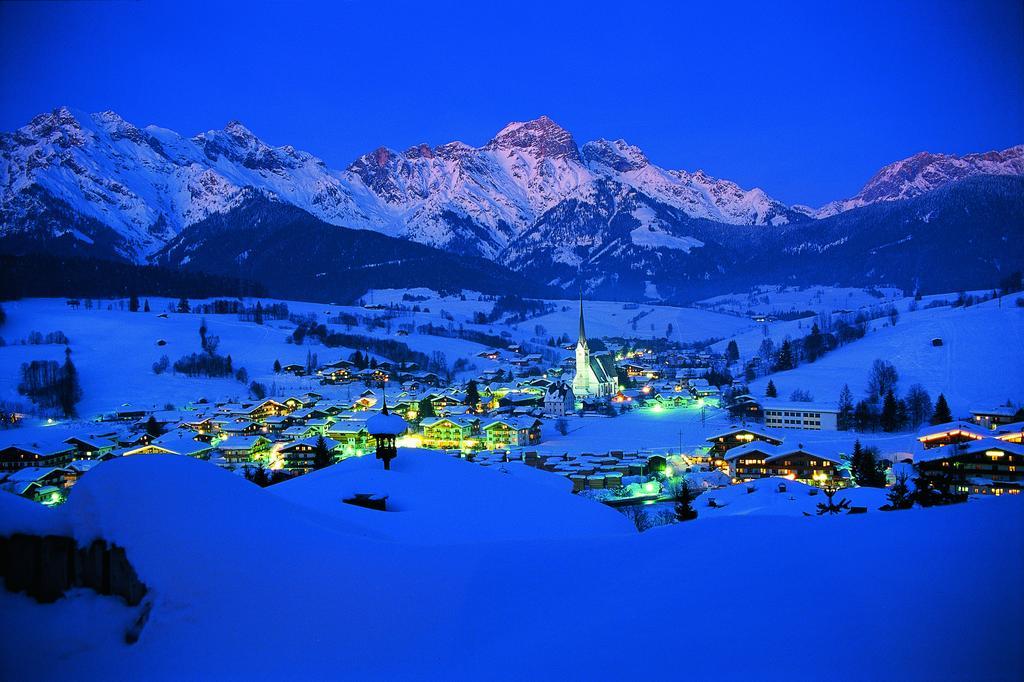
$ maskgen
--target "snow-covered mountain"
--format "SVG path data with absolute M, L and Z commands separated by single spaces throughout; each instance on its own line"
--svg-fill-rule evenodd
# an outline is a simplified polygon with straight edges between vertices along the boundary
M 844 200 L 830 202 L 812 214 L 818 218 L 827 217 L 848 210 L 880 202 L 910 199 L 966 178 L 981 175 L 1000 175 L 1017 176 L 1024 175 L 1024 145 L 1018 145 L 1002 151 L 992 151 L 961 156 L 923 152 L 886 166 L 873 176 L 854 197 Z
M 509 244 L 536 226 L 541 217 L 564 201 L 588 202 L 611 182 L 688 216 L 739 225 L 778 225 L 805 218 L 758 189 L 744 190 L 733 183 L 696 172 L 665 170 L 650 164 L 643 152 L 621 140 L 589 142 L 580 149 L 571 134 L 546 117 L 508 125 L 482 148 L 454 142 L 435 147 L 419 145 L 402 152 L 381 148 L 360 157 L 345 169 L 329 169 L 322 160 L 289 146 L 269 147 L 238 122 L 189 138 L 156 126 L 138 128 L 111 111 L 89 115 L 62 108 L 38 116 L 16 132 L 0 135 L 0 235 L 38 230 L 43 222 L 53 235 L 95 241 L 97 236 L 56 220 L 40 221 L 52 198 L 68 210 L 109 228 L 119 256 L 143 262 L 188 226 L 237 206 L 248 186 L 304 209 L 331 224 L 370 229 L 445 249 L 499 259 Z

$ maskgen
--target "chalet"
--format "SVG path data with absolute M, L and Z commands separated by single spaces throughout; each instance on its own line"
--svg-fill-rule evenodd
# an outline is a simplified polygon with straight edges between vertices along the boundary
M 117 441 L 117 446 L 124 448 L 136 447 L 148 444 L 154 440 L 155 436 L 143 430 L 144 431 L 135 431 L 118 436 Z
M 563 381 L 559 381 L 550 384 L 547 388 L 544 398 L 544 410 L 548 415 L 560 417 L 573 413 L 575 409 L 575 395 L 570 384 Z
M 280 432 L 291 426 L 293 426 L 295 422 L 290 415 L 274 415 L 263 420 L 263 425 L 272 432 Z
M 6 474 L 4 478 L 4 483 L 15 483 L 34 482 L 40 487 L 52 487 L 60 489 L 66 488 L 68 484 L 68 473 L 64 467 L 28 467 Z
M 76 454 L 76 446 L 63 442 L 58 442 L 47 444 L 33 443 L 8 445 L 0 448 L 0 471 L 10 471 L 28 467 L 62 467 L 70 463 Z
M 221 431 L 227 436 L 251 436 L 259 433 L 264 429 L 261 425 L 255 422 L 249 421 L 243 422 L 232 422 L 224 423 L 221 427 Z
M 316 404 L 317 400 L 307 395 L 305 396 L 291 396 L 283 401 L 288 408 L 292 410 L 298 410 L 296 409 L 311 407 Z
M 957 421 L 922 428 L 918 433 L 917 439 L 924 449 L 936 448 L 951 444 L 961 443 L 978 440 L 987 437 L 988 433 L 970 422 Z
M 110 452 L 114 449 L 115 445 L 113 441 L 103 438 L 88 436 L 73 436 L 63 442 L 74 446 L 76 450 L 75 457 L 83 459 L 98 459 Z
M 930 449 L 915 456 L 915 463 L 923 475 L 941 484 L 948 480 L 959 494 L 1019 494 L 1024 484 L 1024 445 L 987 437 L 980 439 L 965 441 Z
M 722 459 L 728 464 L 730 476 L 735 480 L 747 480 L 769 476 L 766 462 L 767 458 L 778 454 L 778 445 L 762 440 L 755 440 L 728 449 L 724 454 L 720 453 Z
M 181 426 L 194 432 L 208 440 L 219 431 L 219 427 L 211 416 L 195 416 L 182 421 Z
M 771 475 L 800 481 L 811 484 L 817 484 L 838 479 L 838 466 L 840 462 L 838 458 L 809 452 L 800 447 L 795 449 L 785 449 L 780 446 L 777 453 L 768 457 L 764 462 L 773 473 Z
M 296 376 L 303 376 L 308 372 L 305 364 L 291 363 L 282 366 L 281 370 L 282 372 L 292 374 Z
M 217 448 L 223 460 L 229 464 L 244 463 L 253 461 L 259 458 L 271 448 L 271 441 L 262 435 L 254 436 L 232 436 L 218 443 Z
M 185 437 L 166 436 L 157 439 L 148 444 L 126 450 L 121 454 L 125 456 L 147 454 L 165 454 L 186 456 L 205 459 L 209 458 L 214 448 L 209 443 Z
M 736 447 L 759 441 L 775 446 L 782 445 L 782 440 L 756 430 L 744 427 L 735 427 L 730 430 L 705 439 L 712 443 L 711 450 L 717 454 L 723 454 Z
M 346 455 L 361 454 L 370 448 L 371 439 L 364 420 L 342 420 L 331 425 L 325 435 L 337 443 Z
M 78 482 L 82 476 L 101 462 L 98 460 L 87 459 L 85 460 L 75 460 L 65 467 L 67 474 L 67 485 L 72 486 Z
M 442 414 L 453 408 L 464 407 L 460 400 L 454 396 L 443 394 L 432 393 L 428 397 L 437 414 Z
M 299 424 L 285 429 L 279 434 L 284 438 L 288 440 L 299 440 L 318 436 L 324 433 L 323 427 L 315 424 Z
M 324 383 L 331 384 L 337 384 L 349 382 L 354 378 L 349 367 L 333 367 L 324 369 L 321 374 L 321 379 Z
M 762 441 L 754 441 L 730 449 L 724 456 L 733 479 L 741 481 L 778 476 L 813 484 L 834 480 L 838 477 L 838 466 L 840 462 L 837 458 L 810 452 L 800 447 L 794 449 L 772 444 Z
M 518 447 L 537 444 L 541 439 L 541 420 L 527 417 L 516 417 L 505 419 L 495 419 L 485 424 L 482 429 L 487 449 L 504 449 L 510 447 Z
M 995 437 L 1006 442 L 1017 443 L 1024 443 L 1024 422 L 1017 422 L 1000 426 L 996 430 Z
M 315 452 L 320 437 L 303 439 L 280 447 L 280 453 L 284 461 L 284 468 L 308 471 L 313 468 Z M 330 438 L 324 438 L 324 443 L 334 459 L 341 457 L 343 450 L 342 444 Z
M 1013 423 L 1016 419 L 1017 409 L 1011 406 L 1005 405 L 1000 406 L 981 408 L 971 410 L 972 422 L 978 426 L 983 428 L 992 430 L 1002 425 Z
M 425 418 L 421 423 L 423 444 L 427 447 L 440 448 L 460 448 L 474 445 L 473 437 L 479 433 L 479 420 L 470 418 L 448 417 Z
M 764 423 L 767 427 L 813 430 L 838 430 L 838 409 L 834 406 L 805 402 L 786 403 L 768 400 L 763 403 Z

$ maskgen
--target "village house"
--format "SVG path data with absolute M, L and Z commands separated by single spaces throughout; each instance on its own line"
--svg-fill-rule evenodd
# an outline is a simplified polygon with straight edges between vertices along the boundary
M 838 430 L 838 409 L 834 406 L 812 403 L 796 402 L 786 403 L 767 400 L 763 402 L 764 423 L 766 427 L 814 430 Z
M 261 434 L 254 436 L 232 436 L 218 443 L 217 448 L 223 461 L 228 464 L 235 464 L 251 462 L 261 458 L 271 447 L 271 441 Z
M 186 456 L 205 459 L 209 458 L 214 448 L 209 443 L 184 437 L 169 435 L 154 440 L 148 444 L 125 450 L 122 454 L 123 456 L 147 454 L 166 454 Z
M 425 447 L 448 449 L 446 448 L 456 448 L 471 447 L 476 444 L 474 437 L 479 434 L 479 420 L 474 418 L 456 417 L 433 417 L 423 419 L 420 424 L 422 431 L 422 442 Z
M 571 385 L 563 381 L 559 381 L 550 384 L 546 391 L 544 399 L 544 411 L 549 415 L 557 417 L 562 417 L 572 413 L 575 408 L 575 397 Z
M 299 440 L 318 436 L 324 434 L 324 429 L 318 425 L 312 424 L 298 424 L 287 428 L 280 432 L 280 437 L 289 440 Z
M 986 429 L 993 430 L 1002 425 L 1013 423 L 1016 417 L 1017 409 L 1014 407 L 1006 405 L 1000 406 L 971 409 L 972 422 L 981 427 Z
M 988 437 L 980 439 L 964 441 L 926 450 L 915 457 L 915 463 L 923 475 L 935 481 L 940 485 L 943 480 L 951 480 L 955 488 L 955 492 L 963 494 L 1019 494 L 1024 484 L 1024 445 Z
M 942 424 L 924 427 L 918 433 L 917 440 L 925 450 L 953 444 L 983 439 L 990 434 L 970 422 L 956 421 Z
M 487 449 L 504 449 L 510 447 L 518 447 L 537 444 L 541 438 L 541 420 L 534 418 L 522 417 L 492 420 L 483 425 L 482 429 Z
M 773 445 L 764 441 L 753 441 L 743 445 L 731 448 L 722 458 L 728 463 L 730 474 L 734 480 L 741 481 L 772 477 L 781 477 L 816 485 L 837 479 L 839 462 L 837 458 L 810 452 L 801 447 L 789 448 L 779 445 Z
M 115 443 L 111 440 L 103 438 L 90 436 L 74 436 L 63 441 L 75 447 L 76 451 L 75 458 L 90 459 L 98 459 L 111 452 L 115 448 Z
M 370 449 L 370 436 L 364 420 L 341 420 L 331 425 L 325 434 L 339 444 L 342 452 L 347 455 L 357 455 L 362 454 Z
M 997 427 L 995 436 L 1000 440 L 1015 443 L 1024 443 L 1024 422 L 1017 422 Z
M 283 446 L 278 450 L 283 460 L 283 464 L 286 469 L 308 471 L 313 468 L 315 453 L 319 437 L 296 441 Z M 343 453 L 343 447 L 341 443 L 325 436 L 324 443 L 327 449 L 331 454 L 333 459 L 339 459 Z
M 733 448 L 759 441 L 775 446 L 782 445 L 782 440 L 756 430 L 744 427 L 735 427 L 727 431 L 705 439 L 712 443 L 711 451 L 716 454 L 724 454 Z
M 0 448 L 0 471 L 10 471 L 28 467 L 62 467 L 70 463 L 74 458 L 77 451 L 75 446 L 64 442 L 56 442 L 54 443 L 37 443 L 13 444 Z
M 225 422 L 220 425 L 221 432 L 226 436 L 249 436 L 257 434 L 264 430 L 262 425 L 255 422 L 247 421 L 243 422 Z

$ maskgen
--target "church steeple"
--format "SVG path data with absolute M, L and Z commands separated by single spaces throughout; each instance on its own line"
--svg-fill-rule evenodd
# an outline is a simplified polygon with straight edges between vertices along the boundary
M 580 294 L 580 302 L 579 325 L 579 335 L 578 346 L 587 347 L 584 317 L 583 297 L 581 289 Z

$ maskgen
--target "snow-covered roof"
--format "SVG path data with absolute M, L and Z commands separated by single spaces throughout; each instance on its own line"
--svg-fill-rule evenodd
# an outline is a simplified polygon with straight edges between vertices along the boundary
M 720 438 L 724 438 L 735 434 L 744 433 L 749 433 L 764 440 L 776 442 L 781 442 L 781 439 L 764 433 L 752 428 L 739 426 L 735 426 L 724 432 L 722 432 L 707 438 L 707 441 L 714 441 Z
M 307 446 L 315 448 L 320 440 L 320 437 L 311 437 L 291 442 L 281 447 L 282 452 L 292 449 L 298 446 Z M 342 444 L 337 441 L 328 437 L 324 437 L 323 439 L 328 450 L 332 450 L 340 446 Z
M 915 462 L 927 462 L 968 455 L 972 455 L 991 450 L 996 450 L 1013 454 L 1024 457 L 1024 444 L 1013 443 L 989 437 L 979 439 L 958 444 L 951 444 L 936 448 L 930 449 L 915 455 Z
M 924 440 L 930 437 L 957 431 L 961 432 L 965 435 L 974 435 L 978 437 L 985 437 L 987 432 L 976 425 L 969 421 L 956 421 L 935 425 L 925 426 L 918 431 L 917 440 Z
M 730 461 L 752 453 L 758 453 L 765 454 L 768 458 L 781 452 L 780 446 L 774 445 L 768 442 L 755 440 L 740 446 L 729 449 L 723 457 L 724 461 Z

